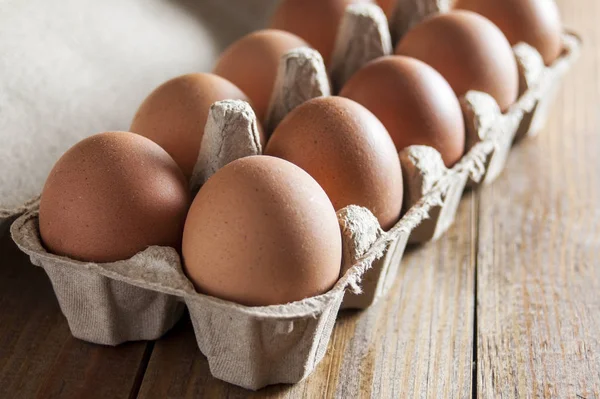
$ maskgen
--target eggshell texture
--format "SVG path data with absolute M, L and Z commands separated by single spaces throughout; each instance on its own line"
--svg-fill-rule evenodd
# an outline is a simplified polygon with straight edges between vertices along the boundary
M 496 24 L 505 35 L 511 44 L 515 45 L 521 42 L 525 42 L 538 50 L 542 56 L 546 64 L 549 65 L 558 58 L 562 50 L 562 42 L 561 38 L 562 24 L 559 11 L 555 1 L 549 0 L 458 0 L 455 5 L 456 8 L 472 11 L 482 15 Z
M 327 66 L 328 65 L 333 52 L 340 23 L 347 7 L 352 4 L 361 3 L 374 3 L 374 0 L 284 0 L 278 7 L 273 15 L 270 27 L 294 33 L 305 40 L 321 53 Z
M 339 278 L 341 263 L 341 233 L 334 209 L 322 188 L 306 172 L 286 161 L 268 156 L 252 156 L 239 159 L 225 166 L 209 179 L 199 192 L 192 205 L 185 226 L 183 241 L 183 254 L 186 273 L 200 292 L 249 306 L 262 306 L 288 303 L 324 293 L 330 289 Z
M 214 73 L 227 79 L 235 84 L 250 97 L 259 120 L 264 122 L 266 117 L 281 57 L 290 50 L 301 47 L 310 47 L 307 43 L 296 35 L 278 30 L 269 29 L 254 32 L 241 38 L 228 47 L 218 60 L 214 69 Z
M 401 167 L 398 155 L 390 136 L 380 121 L 369 111 L 361 105 L 351 100 L 340 97 L 323 97 L 313 99 L 295 108 L 281 123 L 276 129 L 266 147 L 265 154 L 283 158 L 299 166 L 315 178 L 329 196 L 336 211 L 350 205 L 359 205 L 367 208 L 377 217 L 382 227 L 387 230 L 397 222 L 401 212 L 403 188 Z
M 468 11 L 453 11 L 448 13 L 436 15 L 415 26 L 401 39 L 396 49 L 396 54 L 410 56 L 423 61 L 436 69 L 449 83 L 459 98 L 471 90 L 475 90 L 487 93 L 494 97 L 503 112 L 516 101 L 518 94 L 518 85 L 519 81 L 517 64 L 509 42 L 498 28 L 486 18 Z
M 43 189 L 39 212 L 39 225 L 42 241 L 49 252 L 82 261 L 107 262 L 127 259 L 153 245 L 170 246 L 179 249 L 186 215 L 190 201 L 186 180 L 176 163 L 160 146 L 141 136 L 127 132 L 109 132 L 92 136 L 76 144 L 61 157 L 50 173 Z
M 387 129 L 398 151 L 412 145 L 427 145 L 439 151 L 447 167 L 451 167 L 463 156 L 465 143 L 465 132 L 464 121 L 459 101 L 450 86 L 440 74 L 427 64 L 412 58 L 400 56 L 390 56 L 376 59 L 357 72 L 345 85 L 340 95 L 351 99 L 361 104 L 375 114 Z
M 210 107 L 215 102 L 228 99 L 249 101 L 248 97 L 237 87 L 232 83 L 216 75 L 203 73 L 195 73 L 178 77 L 168 81 L 157 88 L 147 97 L 138 110 L 131 125 L 130 130 L 146 137 L 158 144 L 170 154 L 180 167 L 188 179 L 191 177 L 198 155 Z

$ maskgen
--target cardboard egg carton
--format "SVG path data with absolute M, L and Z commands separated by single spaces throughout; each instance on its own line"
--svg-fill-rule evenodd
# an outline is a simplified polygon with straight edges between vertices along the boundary
M 64 315 L 74 336 L 83 340 L 104 345 L 116 345 L 128 341 L 157 339 L 166 333 L 180 318 L 186 306 L 189 312 L 199 348 L 207 358 L 211 372 L 215 377 L 249 389 L 257 389 L 269 384 L 298 382 L 310 374 L 324 356 L 340 306 L 348 289 L 359 293 L 360 278 L 374 261 L 385 253 L 396 236 L 409 234 L 405 225 L 392 233 L 384 233 L 372 213 L 358 206 L 347 207 L 338 213 L 343 243 L 343 263 L 341 277 L 330 291 L 321 295 L 284 305 L 249 307 L 198 293 L 183 271 L 179 254 L 174 248 L 153 246 L 127 260 L 108 263 L 84 262 L 49 253 L 44 247 L 40 236 L 38 206 L 34 206 L 14 222 L 11 228 L 12 237 L 21 250 L 28 254 L 33 264 L 44 268 L 49 277 Z M 256 119 L 249 105 L 241 101 L 222 101 L 211 107 L 191 189 L 195 190 L 222 166 L 236 158 L 261 153 Z M 417 217 L 411 222 L 418 223 Z
M 173 247 L 151 247 L 127 260 L 109 263 L 84 262 L 49 253 L 44 247 L 39 232 L 38 204 L 32 207 L 11 226 L 12 237 L 22 251 L 29 255 L 33 264 L 43 267 L 50 279 L 62 310 L 75 337 L 98 344 L 115 345 L 129 341 L 158 339 L 177 322 L 186 306 L 191 318 L 200 350 L 207 357 L 211 372 L 215 377 L 249 389 L 257 389 L 269 384 L 298 382 L 310 374 L 325 355 L 340 306 L 348 292 L 354 292 L 347 306 L 366 306 L 362 298 L 384 295 L 393 281 L 410 232 L 426 217 L 429 209 L 441 200 L 435 196 L 430 196 L 419 201 L 391 231 L 384 232 L 373 214 L 365 208 L 351 205 L 339 211 L 338 215 L 343 244 L 343 263 L 340 279 L 329 292 L 289 304 L 259 307 L 249 307 L 198 293 L 183 272 L 180 256 Z M 222 166 L 237 158 L 262 153 L 255 116 L 249 105 L 241 101 L 222 101 L 211 106 L 191 188 L 193 192 Z M 285 60 L 298 59 L 301 64 L 313 58 L 322 63 L 313 50 L 301 49 L 286 55 Z M 361 280 L 373 264 L 380 264 L 376 274 L 370 275 L 374 285 L 365 281 L 366 293 L 361 294 Z M 311 72 L 295 78 L 312 77 Z
M 171 329 L 187 306 L 201 352 L 207 357 L 211 372 L 217 378 L 250 389 L 257 389 L 269 384 L 298 382 L 310 374 L 324 356 L 340 306 L 348 289 L 359 294 L 361 277 L 374 261 L 386 253 L 397 235 L 409 236 L 406 225 L 391 234 L 382 232 L 377 220 L 369 210 L 355 206 L 347 207 L 338 213 L 343 243 L 343 263 L 340 279 L 330 291 L 322 295 L 283 305 L 256 307 L 245 306 L 198 293 L 183 272 L 180 256 L 174 248 L 153 246 L 127 260 L 108 263 L 84 262 L 50 253 L 44 248 L 39 231 L 39 199 L 11 226 L 11 236 L 20 249 L 29 255 L 32 263 L 43 268 L 49 277 L 63 313 L 74 336 L 85 341 L 105 345 L 116 345 L 130 341 L 158 339 Z M 190 184 L 191 191 L 195 192 L 221 167 L 238 158 L 262 153 L 256 117 L 250 106 L 241 100 L 216 102 L 210 109 L 200 151 Z M 320 55 L 312 49 L 299 49 L 289 53 L 283 58 L 276 98 L 285 98 L 270 109 L 274 118 L 310 98 L 327 92 L 329 85 Z M 418 223 L 418 216 L 411 223 Z
M 11 222 L 15 220 L 19 216 L 23 214 L 34 207 L 39 203 L 39 196 L 36 196 L 23 204 L 14 208 L 6 208 L 0 207 L 0 238 L 9 230 Z
M 422 243 L 439 238 L 453 223 L 461 197 L 466 188 L 493 182 L 502 172 L 513 144 L 517 140 L 536 135 L 546 123 L 549 111 L 565 74 L 580 54 L 581 40 L 577 35 L 565 31 L 563 35 L 564 50 L 562 54 L 550 67 L 545 65 L 541 56 L 535 49 L 524 43 L 514 46 L 513 51 L 518 64 L 520 93 L 517 101 L 503 114 L 496 101 L 488 94 L 475 91 L 469 92 L 460 99 L 466 124 L 466 153 L 459 162 L 450 169 L 445 167 L 438 152 L 432 148 L 423 146 L 412 146 L 400 152 L 405 188 L 403 208 L 409 210 L 397 224 L 396 229 L 404 225 L 406 217 L 421 210 L 419 222 L 410 228 L 408 237 L 401 235 L 395 245 L 374 263 L 363 278 L 362 294 L 358 296 L 348 293 L 341 308 L 365 308 L 385 294 L 397 273 L 398 265 L 392 263 L 401 258 L 405 243 Z M 349 6 L 340 26 L 330 69 L 333 86 L 339 90 L 353 73 L 372 60 L 392 54 L 392 43 L 397 41 L 413 26 L 432 14 L 450 11 L 451 2 L 447 0 L 399 0 L 391 20 L 391 29 L 381 9 L 372 4 L 358 4 Z
M 129 341 L 158 339 L 174 325 L 187 307 L 191 318 L 199 349 L 207 357 L 211 373 L 217 378 L 250 389 L 258 389 L 269 384 L 298 382 L 310 374 L 325 355 L 338 312 L 347 292 L 352 291 L 355 298 L 361 298 L 361 278 L 380 259 L 385 277 L 379 273 L 377 280 L 385 282 L 385 286 L 373 286 L 378 295 L 384 295 L 397 269 L 410 231 L 426 216 L 427 211 L 437 200 L 429 197 L 405 215 L 402 222 L 388 232 L 383 232 L 373 214 L 365 208 L 351 205 L 339 211 L 338 216 L 343 240 L 343 261 L 341 277 L 330 291 L 318 296 L 287 304 L 261 307 L 249 307 L 198 293 L 183 272 L 179 255 L 174 248 L 153 246 L 127 260 L 109 263 L 84 262 L 49 253 L 44 247 L 39 232 L 39 214 L 36 206 L 14 222 L 11 228 L 12 237 L 21 250 L 29 255 L 33 265 L 42 266 L 49 277 L 73 336 L 86 341 L 104 345 L 116 345 Z M 210 115 L 223 114 L 219 109 L 227 103 L 214 105 Z M 230 121 L 245 119 L 233 114 Z
M 481 143 L 487 153 L 479 169 L 484 171 L 469 178 L 468 185 L 475 186 L 482 182 L 489 183 L 495 180 L 503 170 L 512 145 L 516 140 L 535 135 L 544 127 L 552 104 L 564 75 L 579 55 L 582 40 L 573 33 L 565 32 L 563 36 L 564 50 L 560 57 L 550 66 L 546 67 L 541 56 L 533 47 L 523 43 L 514 46 L 513 50 L 519 70 L 519 99 L 503 114 L 496 102 L 489 94 L 473 91 L 460 98 L 466 124 L 466 154 L 453 170 L 463 168 L 472 156 L 471 151 L 475 146 Z M 335 88 L 341 88 L 353 73 L 375 58 L 393 54 L 392 43 L 396 42 L 413 26 L 432 14 L 450 11 L 452 1 L 448 0 L 398 0 L 390 25 L 379 7 L 371 4 L 357 4 L 349 6 L 341 23 L 330 67 L 331 78 Z M 420 242 L 440 236 L 434 233 L 430 236 L 414 237 L 411 241 Z M 448 225 L 443 220 L 441 225 Z
M 400 153 L 404 182 L 404 212 L 400 221 L 389 231 L 383 231 L 373 213 L 359 206 L 349 206 L 338 212 L 343 245 L 343 261 L 340 279 L 328 293 L 288 304 L 259 307 L 248 307 L 198 293 L 183 272 L 179 255 L 174 248 L 151 247 L 127 260 L 110 263 L 83 262 L 47 253 L 41 243 L 38 221 L 38 205 L 35 201 L 19 210 L 23 214 L 11 227 L 12 236 L 19 248 L 28 254 L 34 264 L 43 267 L 49 277 L 73 335 L 87 341 L 105 345 L 115 345 L 129 341 L 158 339 L 174 325 L 187 307 L 192 321 L 199 349 L 207 357 L 213 377 L 253 390 L 273 383 L 294 383 L 306 378 L 323 358 L 340 308 L 366 308 L 387 294 L 396 278 L 407 243 L 428 241 L 440 237 L 453 222 L 460 199 L 467 185 L 492 181 L 501 171 L 514 138 L 535 134 L 543 124 L 550 100 L 548 94 L 555 91 L 560 79 L 577 54 L 581 42 L 573 35 L 565 34 L 565 52 L 555 64 L 546 69 L 536 51 L 525 45 L 514 47 L 519 65 L 522 92 L 519 101 L 504 115 L 490 96 L 476 92 L 468 93 L 461 101 L 466 117 L 468 152 L 454 167 L 446 169 L 437 150 L 424 146 L 411 146 Z M 351 74 L 367 62 L 391 51 L 391 38 L 385 17 L 376 6 L 350 6 L 341 27 L 330 71 L 333 83 L 329 81 L 321 56 L 312 49 L 295 49 L 282 58 L 265 128 L 269 132 L 295 107 L 313 97 L 331 95 L 331 88 L 339 88 Z M 194 192 L 222 166 L 240 157 L 262 153 L 255 116 L 248 104 L 238 101 L 222 101 L 211 107 L 190 188 Z

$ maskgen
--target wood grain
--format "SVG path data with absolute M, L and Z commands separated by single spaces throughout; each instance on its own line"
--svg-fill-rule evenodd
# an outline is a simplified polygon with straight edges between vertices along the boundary
M 27 257 L 19 251 L 7 235 L 0 240 L 0 398 L 46 398 L 50 397 L 71 398 L 128 398 L 132 390 L 136 389 L 143 374 L 143 361 L 148 343 L 135 343 L 112 348 L 85 343 L 72 337 L 65 319 L 61 313 L 50 283 L 43 270 L 30 264 Z
M 478 398 L 600 398 L 600 80 L 600 31 L 597 24 L 600 19 L 600 6 L 596 0 L 575 1 L 559 0 L 566 25 L 574 28 L 583 35 L 585 44 L 583 57 L 568 76 L 548 125 L 539 138 L 522 143 L 513 151 L 507 169 L 499 180 L 481 192 L 479 233 L 477 319 Z
M 255 393 L 218 381 L 210 376 L 207 361 L 198 349 L 189 323 L 181 326 L 155 345 L 140 392 L 141 398 L 250 397 L 314 398 L 395 397 L 421 397 L 429 394 L 433 397 L 467 397 L 471 396 L 474 281 L 476 208 L 474 198 L 467 196 L 461 205 L 456 225 L 438 242 L 413 250 L 405 257 L 399 277 L 389 297 L 364 312 L 342 312 L 336 324 L 327 355 L 315 372 L 304 381 L 292 386 L 284 385 L 269 387 Z
M 253 393 L 212 378 L 205 358 L 199 351 L 187 318 L 156 344 L 136 343 L 113 348 L 90 345 L 72 338 L 44 272 L 27 261 L 6 236 L 0 239 L 0 398 L 62 397 L 67 398 L 119 398 L 136 397 L 149 398 L 229 397 L 234 398 L 353 398 L 357 397 L 396 398 L 428 397 L 441 398 L 600 398 L 600 27 L 600 3 L 596 0 L 558 0 L 566 24 L 583 35 L 585 46 L 582 59 L 569 74 L 548 125 L 539 138 L 520 143 L 510 156 L 508 167 L 497 182 L 463 198 L 455 224 L 441 240 L 409 251 L 390 295 L 364 312 L 343 312 L 339 315 L 326 357 L 313 374 L 300 384 L 273 386 Z

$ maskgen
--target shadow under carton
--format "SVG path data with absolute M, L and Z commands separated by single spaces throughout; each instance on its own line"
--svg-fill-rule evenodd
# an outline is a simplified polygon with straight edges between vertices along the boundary
M 248 307 L 198 293 L 183 272 L 179 255 L 173 247 L 151 247 L 127 260 L 102 264 L 78 261 L 48 253 L 41 244 L 36 201 L 7 215 L 13 217 L 23 213 L 11 226 L 12 237 L 21 250 L 28 254 L 34 264 L 43 267 L 49 276 L 73 335 L 84 340 L 112 346 L 127 341 L 157 339 L 178 321 L 186 305 L 190 314 L 199 348 L 208 359 L 211 372 L 217 378 L 248 389 L 257 389 L 274 383 L 295 383 L 309 375 L 325 355 L 339 308 L 366 308 L 388 293 L 396 278 L 407 242 L 419 243 L 439 238 L 452 225 L 465 185 L 493 181 L 503 170 L 513 139 L 535 134 L 545 122 L 552 94 L 556 92 L 560 79 L 579 53 L 580 41 L 574 34 L 564 34 L 565 52 L 555 64 L 546 69 L 536 51 L 525 45 L 517 45 L 515 51 L 521 72 L 522 96 L 506 114 L 502 114 L 493 99 L 482 93 L 470 92 L 462 100 L 467 122 L 467 153 L 453 168 L 446 169 L 437 150 L 422 146 L 412 146 L 401 152 L 405 191 L 404 204 L 405 214 L 391 230 L 384 232 L 371 211 L 357 206 L 349 206 L 338 212 L 343 244 L 342 276 L 328 293 L 288 304 L 260 307 Z M 262 153 L 255 117 L 249 105 L 238 101 L 222 101 L 211 106 L 197 164 L 189 187 L 195 191 L 222 166 L 238 158 Z M 272 97 L 267 126 L 270 130 L 293 108 L 311 98 L 330 94 L 330 84 L 321 56 L 312 49 L 295 49 L 283 57 Z M 338 85 L 355 70 L 371 59 L 391 51 L 389 31 L 380 9 L 372 5 L 350 6 L 336 46 L 352 57 L 334 57 L 334 63 L 345 59 L 347 66 L 333 65 L 331 70 Z

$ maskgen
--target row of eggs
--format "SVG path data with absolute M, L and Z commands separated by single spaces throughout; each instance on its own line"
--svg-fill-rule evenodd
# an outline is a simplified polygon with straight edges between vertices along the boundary
M 141 105 L 128 132 L 104 132 L 77 143 L 60 158 L 48 177 L 42 193 L 39 215 L 40 234 L 45 247 L 52 253 L 84 261 L 107 262 L 127 259 L 151 245 L 170 246 L 182 251 L 184 270 L 199 292 L 252 306 L 286 303 L 327 292 L 339 278 L 342 256 L 342 246 L 336 211 L 348 205 L 361 205 L 371 210 L 385 230 L 391 228 L 401 217 L 403 182 L 398 152 L 409 145 L 422 144 L 438 149 L 446 166 L 453 166 L 465 152 L 464 122 L 458 97 L 473 89 L 489 93 L 505 111 L 516 101 L 519 89 L 518 70 L 510 44 L 523 41 L 535 46 L 549 65 L 560 54 L 560 20 L 554 4 L 546 0 L 458 0 L 455 6 L 481 12 L 499 25 L 476 13 L 457 10 L 434 16 L 412 28 L 396 46 L 396 55 L 373 60 L 351 77 L 337 96 L 316 98 L 293 109 L 268 137 L 260 126 L 264 122 L 281 56 L 292 48 L 313 46 L 329 61 L 338 25 L 346 6 L 360 0 L 284 0 L 275 13 L 271 29 L 251 33 L 231 45 L 222 55 L 211 74 L 189 74 L 168 81 L 152 92 Z M 196 163 L 210 106 L 225 98 L 250 102 L 257 116 L 264 155 L 243 158 L 226 165 L 210 178 L 191 202 L 188 183 Z M 389 2 L 381 1 L 383 10 L 390 10 Z

